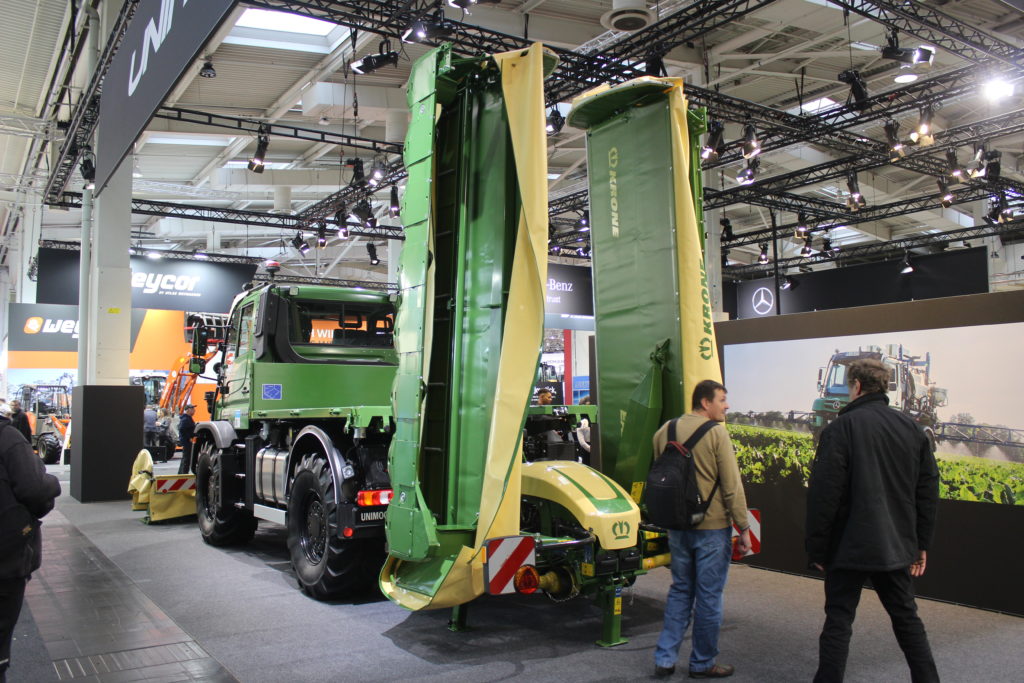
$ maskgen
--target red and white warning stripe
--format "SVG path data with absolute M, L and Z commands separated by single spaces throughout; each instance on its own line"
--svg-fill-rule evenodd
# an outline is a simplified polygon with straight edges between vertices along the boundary
M 498 595 L 516 592 L 513 581 L 517 570 L 524 565 L 535 565 L 535 539 L 530 536 L 511 536 L 486 540 L 486 578 L 489 594 Z
M 195 481 L 195 475 L 187 474 L 189 475 L 156 475 L 154 484 L 156 493 L 172 493 L 182 491 L 195 490 L 196 486 Z
M 732 559 L 735 561 L 747 556 L 753 555 L 759 553 L 761 549 L 761 513 L 759 509 L 749 509 L 748 514 L 751 548 L 748 552 L 741 554 L 736 546 L 736 542 L 740 533 L 738 528 L 734 523 L 732 531 L 733 543 L 734 550 Z

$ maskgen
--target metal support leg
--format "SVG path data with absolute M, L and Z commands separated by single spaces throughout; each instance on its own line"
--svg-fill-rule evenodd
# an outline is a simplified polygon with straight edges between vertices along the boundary
M 448 625 L 449 630 L 456 632 L 461 632 L 469 630 L 468 623 L 468 613 L 469 605 L 467 603 L 454 606 L 452 612 Z
M 621 638 L 621 619 L 622 589 L 621 585 L 613 583 L 604 586 L 598 591 L 597 602 L 602 609 L 603 614 L 601 639 L 595 642 L 599 647 L 611 647 L 627 643 L 628 639 Z

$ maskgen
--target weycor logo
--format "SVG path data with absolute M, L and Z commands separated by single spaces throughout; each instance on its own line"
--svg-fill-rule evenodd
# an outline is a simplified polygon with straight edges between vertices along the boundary
M 141 48 L 141 57 L 137 61 L 139 48 L 132 50 L 129 71 L 128 96 L 133 95 L 148 67 L 150 52 L 157 53 L 173 26 L 175 0 L 161 0 L 160 10 L 156 17 L 150 19 L 144 33 Z M 180 0 L 181 7 L 187 6 L 189 0 Z
M 132 272 L 132 287 L 141 289 L 148 294 L 159 293 L 180 296 L 201 296 L 195 290 L 201 276 L 180 275 L 139 272 Z
M 73 338 L 77 339 L 79 335 L 79 321 L 70 319 L 51 319 L 34 316 L 27 319 L 22 330 L 27 334 L 70 334 Z

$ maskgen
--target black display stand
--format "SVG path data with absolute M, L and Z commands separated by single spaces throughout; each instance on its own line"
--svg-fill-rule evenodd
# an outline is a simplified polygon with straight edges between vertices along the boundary
M 71 450 L 71 495 L 81 503 L 128 499 L 127 484 L 131 474 L 131 466 L 143 444 L 143 415 L 145 404 L 144 389 L 140 386 L 112 386 L 89 385 L 73 387 Z

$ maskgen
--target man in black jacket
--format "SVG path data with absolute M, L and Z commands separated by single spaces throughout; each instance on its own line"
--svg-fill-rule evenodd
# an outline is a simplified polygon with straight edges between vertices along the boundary
M 190 404 L 185 406 L 182 414 L 179 420 L 178 430 L 179 434 L 179 443 L 182 449 L 182 459 L 179 467 L 178 474 L 187 474 L 195 471 L 195 464 L 193 456 L 193 439 L 195 431 L 195 423 L 193 417 L 195 406 Z
M 15 400 L 10 402 L 11 411 L 10 422 L 26 439 L 31 445 L 32 441 L 32 429 L 27 414 L 22 410 L 20 401 Z
M 890 618 L 896 638 L 908 662 L 914 682 L 939 680 L 923 623 L 918 616 L 910 578 L 923 575 L 935 523 L 938 494 L 938 469 L 928 440 L 919 426 L 906 416 L 888 407 L 889 369 L 878 360 L 857 360 L 847 367 L 847 380 L 851 402 L 840 412 L 839 417 L 822 432 L 810 479 L 807 509 L 806 547 L 811 565 L 825 573 L 826 619 L 819 641 L 819 665 L 815 682 L 843 681 L 855 613 L 864 581 L 869 578 Z
M 0 683 L 6 680 L 6 672 L 9 666 L 13 630 L 18 619 L 23 601 L 25 586 L 33 571 L 39 568 L 41 560 L 41 539 L 38 520 L 53 508 L 55 498 L 60 495 L 61 487 L 57 478 L 45 472 L 45 467 L 18 430 L 11 426 L 11 422 L 5 415 L 0 417 Z

